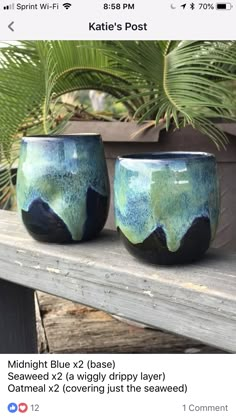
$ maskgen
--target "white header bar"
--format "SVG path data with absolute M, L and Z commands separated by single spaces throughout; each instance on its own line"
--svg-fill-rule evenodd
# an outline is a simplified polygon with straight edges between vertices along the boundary
M 176 40 L 181 39 L 204 40 L 232 40 L 236 39 L 236 7 L 235 0 L 223 2 L 219 1 L 208 2 L 177 0 L 119 0 L 72 0 L 68 2 L 61 0 L 57 2 L 50 0 L 45 2 L 40 0 L 17 2 L 10 0 L 0 0 L 0 40 L 38 40 L 53 39 L 74 40 L 78 39 L 89 40 L 164 40 L 169 39 Z

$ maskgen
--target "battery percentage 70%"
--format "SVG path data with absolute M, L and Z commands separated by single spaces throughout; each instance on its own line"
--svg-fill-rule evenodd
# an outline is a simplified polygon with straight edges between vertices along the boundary
M 215 9 L 215 5 L 212 3 L 199 3 L 199 9 L 202 10 L 213 10 Z

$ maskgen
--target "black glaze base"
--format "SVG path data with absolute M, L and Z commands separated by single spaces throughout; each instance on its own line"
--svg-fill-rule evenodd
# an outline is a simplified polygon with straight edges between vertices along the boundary
M 51 209 L 49 205 L 42 200 L 39 198 L 34 200 L 30 206 L 28 211 L 22 210 L 22 219 L 25 226 L 30 235 L 35 239 L 42 242 L 63 243 L 68 243 L 73 242 L 72 237 L 66 225 L 60 217 Z
M 84 241 L 89 240 L 96 237 L 100 232 L 103 228 L 106 222 L 108 214 L 109 208 L 109 197 L 105 197 L 101 195 L 89 187 L 87 193 L 87 203 L 86 201 L 87 218 L 84 229 L 83 239 Z
M 25 226 L 30 235 L 36 240 L 41 242 L 58 243 L 73 243 L 85 241 L 96 237 L 103 228 L 107 219 L 109 204 L 109 198 L 102 196 L 90 188 L 89 187 L 87 194 L 86 206 L 87 212 L 87 219 L 84 228 L 84 233 L 81 241 L 74 241 L 64 221 L 51 209 L 49 205 L 39 198 L 33 201 L 28 211 L 22 210 L 22 219 Z
M 118 231 L 125 246 L 130 253 L 141 260 L 146 261 L 153 264 L 166 265 L 185 264 L 193 262 L 201 258 L 205 253 L 209 247 L 211 238 L 210 220 L 206 217 L 200 217 L 195 219 L 191 226 L 181 241 L 181 245 L 178 251 L 174 252 L 170 252 L 167 247 L 165 234 L 162 228 L 158 228 L 142 243 L 134 245 L 128 240 L 118 227 Z

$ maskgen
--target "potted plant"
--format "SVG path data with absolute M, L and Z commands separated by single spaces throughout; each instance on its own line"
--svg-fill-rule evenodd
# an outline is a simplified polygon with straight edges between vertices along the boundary
M 235 126 L 227 123 L 235 120 L 236 110 L 234 91 L 233 87 L 236 75 L 236 42 L 192 41 L 83 41 L 27 41 L 1 48 L 0 61 L 0 140 L 2 155 L 2 165 L 4 161 L 7 169 L 3 175 L 4 194 L 9 193 L 7 189 L 12 189 L 10 169 L 14 160 L 18 157 L 19 140 L 23 134 L 52 133 L 65 132 L 69 134 L 87 131 L 99 131 L 104 138 L 109 170 L 112 179 L 115 156 L 131 151 L 156 150 L 206 150 L 215 153 L 220 164 L 223 193 L 223 211 L 226 206 L 231 218 L 236 219 L 232 212 L 236 211 L 235 199 L 233 195 L 232 173 L 236 168 L 236 149 L 235 142 L 227 144 L 230 136 L 235 134 Z M 77 106 L 68 108 L 61 100 L 62 94 L 86 89 L 91 89 L 104 92 L 113 96 L 117 100 L 122 102 L 127 110 L 127 122 L 116 121 L 110 116 L 99 115 L 94 123 L 94 118 L 85 122 L 81 122 L 81 115 L 87 111 Z M 230 190 L 229 203 L 225 201 L 224 189 Z M 216 124 L 216 119 L 223 121 L 224 125 Z M 231 239 L 226 239 L 227 243 L 232 247 Z M 226 166 L 224 162 L 228 160 L 231 164 Z M 110 217 L 109 226 L 113 223 Z

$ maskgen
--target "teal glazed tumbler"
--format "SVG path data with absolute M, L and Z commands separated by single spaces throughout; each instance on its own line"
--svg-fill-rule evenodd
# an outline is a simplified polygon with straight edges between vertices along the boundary
M 179 264 L 192 262 L 202 257 L 207 250 L 216 233 L 219 214 L 219 190 L 216 161 L 215 156 L 207 153 L 172 152 L 168 153 L 149 153 L 137 155 L 129 155 L 118 158 L 116 164 L 114 186 L 116 226 L 127 249 L 135 256 L 143 260 L 158 264 Z
M 36 240 L 57 243 L 78 242 L 94 238 L 104 227 L 108 213 L 110 192 L 108 174 L 102 140 L 100 134 L 80 134 L 78 135 L 46 136 L 25 137 L 22 141 L 17 179 L 17 196 L 18 208 L 25 226 L 28 231 Z

